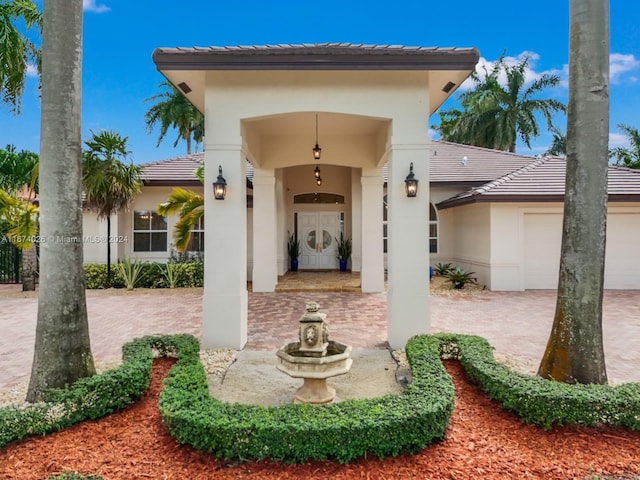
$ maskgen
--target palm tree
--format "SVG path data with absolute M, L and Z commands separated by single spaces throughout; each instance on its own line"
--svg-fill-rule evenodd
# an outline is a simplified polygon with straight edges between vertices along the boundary
M 566 186 L 559 280 L 556 307 L 552 329 L 538 372 L 541 377 L 567 383 L 602 384 L 607 382 L 602 332 L 602 309 L 606 237 L 609 104 L 609 0 L 570 0 L 569 104 L 567 122 Z
M 40 283 L 34 356 L 27 395 L 28 402 L 41 402 L 47 389 L 65 387 L 80 378 L 96 374 L 91 350 L 86 305 L 82 234 L 82 174 L 81 170 L 82 158 L 81 124 L 82 24 L 83 0 L 44 0 L 43 20 L 41 141 L 40 146 L 40 234 L 48 240 L 40 245 Z
M 20 101 L 24 88 L 29 62 L 34 63 L 39 68 L 40 64 L 38 48 L 16 27 L 16 22 L 20 19 L 24 22 L 26 29 L 30 30 L 34 27 L 41 28 L 41 15 L 31 0 L 18 0 L 0 2 L 0 37 L 2 41 L 2 48 L 0 48 L 0 100 L 9 106 L 15 113 L 19 113 L 20 107 Z
M 83 174 L 82 178 L 84 189 L 86 206 L 97 214 L 98 219 L 106 219 L 107 223 L 107 287 L 110 287 L 111 275 L 111 252 L 110 248 L 111 228 L 111 216 L 128 207 L 136 194 L 140 192 L 142 186 L 141 171 L 140 167 L 131 163 L 125 164 L 119 159 L 124 159 L 128 156 L 127 145 L 127 139 L 112 131 L 103 130 L 98 134 L 92 132 L 92 138 L 85 142 L 88 149 L 83 156 Z
M 452 109 L 440 113 L 441 125 L 435 128 L 441 135 L 444 140 L 490 148 L 509 151 L 515 153 L 518 138 L 529 147 L 532 139 L 540 135 L 540 130 L 535 114 L 542 114 L 546 120 L 548 129 L 553 128 L 552 117 L 555 112 L 564 112 L 566 108 L 560 101 L 553 99 L 539 99 L 538 95 L 546 89 L 557 86 L 560 80 L 557 75 L 544 74 L 526 87 L 526 73 L 529 59 L 526 58 L 516 65 L 506 65 L 503 54 L 494 65 L 490 72 L 485 68 L 484 79 L 475 71 L 471 77 L 476 87 L 458 96 L 464 110 Z M 504 86 L 498 81 L 503 71 L 507 81 Z
M 552 144 L 544 154 L 545 155 L 559 156 L 566 157 L 566 136 L 557 128 L 553 127 L 551 130 L 553 137 Z
M 625 124 L 618 124 L 618 128 L 624 132 L 630 143 L 630 147 L 617 147 L 611 150 L 609 153 L 610 158 L 614 158 L 616 165 L 634 169 L 640 169 L 640 133 L 638 129 Z
M 192 139 L 198 144 L 202 142 L 204 131 L 204 116 L 172 85 L 168 82 L 164 82 L 159 85 L 168 89 L 145 100 L 147 101 L 157 101 L 145 115 L 145 123 L 148 131 L 152 132 L 156 125 L 160 125 L 160 132 L 157 145 L 161 143 L 170 128 L 178 129 L 178 136 L 173 144 L 175 148 L 180 140 L 186 140 L 187 154 L 192 154 Z
M 193 229 L 200 221 L 204 214 L 204 198 L 200 195 L 194 192 L 175 187 L 172 191 L 167 201 L 158 206 L 158 213 L 162 215 L 166 216 L 178 213 L 179 219 L 174 228 L 176 242 L 175 246 L 181 252 L 186 251 L 191 239 L 191 233 Z M 199 180 L 204 184 L 204 172 L 203 167 L 199 167 L 195 173 Z
M 36 287 L 36 279 L 38 266 L 37 251 L 31 240 L 38 231 L 38 208 L 33 204 L 38 188 L 37 180 L 38 176 L 38 154 L 24 150 L 16 153 L 15 147 L 8 145 L 5 150 L 0 149 L 0 188 L 5 191 L 4 212 L 6 220 L 14 234 L 9 233 L 10 240 L 22 251 L 21 260 L 21 282 L 23 291 L 34 291 Z

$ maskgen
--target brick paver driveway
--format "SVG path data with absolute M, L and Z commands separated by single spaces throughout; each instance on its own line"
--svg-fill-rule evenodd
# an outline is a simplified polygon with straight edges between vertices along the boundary
M 510 355 L 534 365 L 539 361 L 550 331 L 555 305 L 555 291 L 530 291 L 526 292 L 485 292 L 477 296 L 432 296 L 431 331 L 445 331 L 483 335 L 494 345 L 497 353 Z M 249 293 L 249 338 L 246 349 L 272 350 L 296 338 L 297 320 L 304 312 L 304 301 L 316 300 L 327 315 L 332 338 L 350 343 L 356 348 L 384 348 L 386 344 L 386 295 L 353 293 Z M 87 291 L 87 298 L 92 348 L 95 357 L 105 359 L 119 357 L 122 344 L 138 336 L 167 333 L 190 333 L 199 337 L 202 289 L 175 289 L 177 290 Z M 3 287 L 0 291 L 0 390 L 28 379 L 32 359 L 37 311 L 37 298 L 33 295 L 20 295 L 16 290 Z M 604 333 L 608 374 L 611 382 L 640 381 L 640 351 L 637 347 L 640 336 L 640 291 L 609 291 L 605 293 L 604 318 Z

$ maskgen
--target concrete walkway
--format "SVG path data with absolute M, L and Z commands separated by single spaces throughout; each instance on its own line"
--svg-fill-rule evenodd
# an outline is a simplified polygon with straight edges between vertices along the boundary
M 537 366 L 544 349 L 552 324 L 556 296 L 554 291 L 529 291 L 525 292 L 487 292 L 471 296 L 432 296 L 431 330 L 483 335 L 496 349 L 496 353 L 508 355 Z M 249 293 L 249 337 L 246 349 L 275 351 L 281 344 L 296 340 L 298 319 L 304 312 L 305 301 L 316 300 L 327 315 L 332 338 L 351 344 L 355 349 L 386 348 L 386 295 L 348 292 L 289 292 L 285 293 Z M 122 290 L 88 291 L 87 297 L 92 347 L 95 358 L 106 359 L 119 357 L 122 344 L 133 338 L 150 334 L 187 333 L 200 337 L 202 289 L 177 289 L 173 290 L 138 290 L 127 292 Z M 28 379 L 32 360 L 37 312 L 36 295 L 19 293 L 19 286 L 0 286 L 0 391 Z M 604 307 L 604 331 L 607 367 L 611 384 L 629 381 L 640 382 L 640 291 L 606 291 Z

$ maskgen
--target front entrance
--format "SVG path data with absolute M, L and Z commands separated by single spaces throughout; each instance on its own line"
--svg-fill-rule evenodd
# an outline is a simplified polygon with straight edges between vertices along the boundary
M 341 221 L 343 214 L 339 212 L 299 212 L 297 215 L 297 234 L 301 244 L 301 252 L 299 266 L 302 269 L 338 269 L 337 246 L 336 238 L 340 235 L 342 226 Z

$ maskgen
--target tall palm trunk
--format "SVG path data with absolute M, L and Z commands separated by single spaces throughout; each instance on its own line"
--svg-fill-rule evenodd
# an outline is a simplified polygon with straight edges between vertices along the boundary
M 83 259 L 81 192 L 81 69 L 82 47 L 82 0 L 44 0 L 44 15 L 42 59 L 42 101 L 40 161 L 40 235 L 47 240 L 40 245 L 40 287 L 34 357 L 27 396 L 30 402 L 41 400 L 45 391 L 50 388 L 64 387 L 81 377 L 93 375 L 95 371 L 90 345 L 86 305 Z
M 36 244 L 31 244 L 29 247 L 22 250 L 21 261 L 21 275 L 22 291 L 35 291 L 36 285 L 36 280 L 38 265 Z
M 106 217 L 107 225 L 107 275 L 106 288 L 111 288 L 111 253 L 110 249 L 111 227 L 111 219 L 110 215 Z
M 567 383 L 593 383 L 602 384 L 607 382 L 602 334 L 602 307 L 606 230 L 609 106 L 609 0 L 570 0 L 570 34 L 569 99 L 567 123 L 567 162 L 565 203 L 560 270 L 556 309 L 552 331 L 538 373 L 543 377 Z

